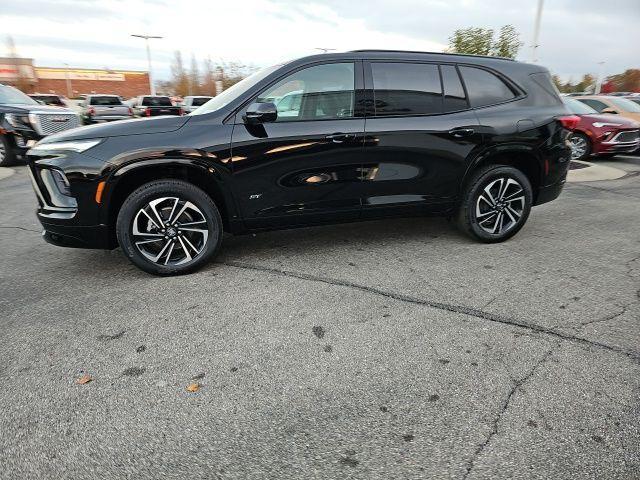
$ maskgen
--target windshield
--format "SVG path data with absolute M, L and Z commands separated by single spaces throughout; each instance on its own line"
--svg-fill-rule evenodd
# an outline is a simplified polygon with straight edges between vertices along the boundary
M 191 113 L 190 115 L 200 115 L 216 111 L 222 108 L 240 96 L 254 86 L 263 79 L 273 72 L 278 69 L 281 65 L 276 65 L 262 69 L 237 83 L 210 100 L 206 103 Z
M 595 114 L 599 113 L 595 109 L 577 100 L 573 99 L 563 99 L 565 104 L 572 113 L 578 115 Z
M 611 97 L 610 100 L 615 106 L 621 109 L 626 112 L 640 113 L 640 105 L 637 104 L 627 99 Z
M 27 104 L 38 104 L 38 102 L 28 96 L 20 91 L 12 87 L 6 86 L 0 86 L 0 104 L 10 105 Z

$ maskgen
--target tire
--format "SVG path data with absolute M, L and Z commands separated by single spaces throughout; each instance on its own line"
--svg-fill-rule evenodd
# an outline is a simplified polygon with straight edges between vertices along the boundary
M 569 141 L 571 146 L 571 160 L 583 160 L 589 157 L 592 151 L 591 141 L 588 136 L 579 132 L 575 132 L 570 135 Z
M 8 138 L 4 135 L 0 135 L 0 167 L 6 167 L 11 166 L 17 163 L 17 157 L 11 143 Z
M 533 198 L 531 185 L 526 175 L 518 169 L 503 165 L 491 165 L 481 168 L 475 172 L 467 184 L 463 192 L 457 218 L 458 227 L 470 237 L 485 243 L 495 243 L 504 241 L 515 235 L 524 225 L 530 213 Z
M 150 182 L 141 186 L 128 196 L 118 214 L 116 225 L 116 233 L 119 244 L 127 257 L 134 265 L 146 272 L 156 275 L 166 276 L 190 273 L 202 267 L 215 257 L 220 248 L 223 231 L 221 216 L 213 200 L 203 191 L 192 184 L 179 180 L 165 179 Z M 163 226 L 158 216 L 165 222 Z

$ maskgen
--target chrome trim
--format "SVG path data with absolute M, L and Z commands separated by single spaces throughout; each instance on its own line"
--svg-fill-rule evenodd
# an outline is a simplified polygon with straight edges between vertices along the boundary
M 606 142 L 602 142 L 600 143 L 609 145 L 614 144 L 620 144 L 622 145 L 627 144 L 631 147 L 634 143 L 638 143 L 640 140 L 640 130 L 624 130 L 619 132 L 610 140 Z M 635 133 L 639 136 L 634 140 L 620 141 L 619 142 L 618 137 L 624 134 L 628 134 L 629 133 Z
M 59 112 L 49 111 L 36 110 L 29 112 L 28 117 L 31 124 L 35 131 L 40 135 L 44 136 L 78 127 L 81 125 L 79 115 L 71 110 L 63 110 Z M 67 117 L 69 121 L 74 120 L 68 128 L 64 128 L 51 132 L 45 131 L 42 125 L 42 117 L 56 117 L 54 116 Z

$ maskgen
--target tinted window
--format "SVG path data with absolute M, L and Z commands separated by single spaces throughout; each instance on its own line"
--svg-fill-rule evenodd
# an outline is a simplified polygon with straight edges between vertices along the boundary
M 466 86 L 470 101 L 472 107 L 478 107 L 500 103 L 515 98 L 515 94 L 507 85 L 504 81 L 495 75 L 485 70 L 472 67 L 459 67 Z
M 594 114 L 598 113 L 598 112 L 586 104 L 574 99 L 564 98 L 564 103 L 573 114 L 581 115 L 590 114 Z
M 101 106 L 106 106 L 121 105 L 122 103 L 119 97 L 111 96 L 99 96 L 95 97 L 90 97 L 90 105 Z
M 456 69 L 454 66 L 448 65 L 443 65 L 441 68 L 444 93 L 444 112 L 449 112 L 463 110 L 469 107 L 467 102 L 462 84 Z
M 142 102 L 142 106 L 173 106 L 169 97 L 143 97 Z
M 395 115 L 414 115 L 442 113 L 442 89 L 437 65 L 401 63 L 372 63 L 375 109 L 376 116 Z
M 561 103 L 560 94 L 552 79 L 551 75 L 547 72 L 540 72 L 536 73 L 530 74 L 531 79 L 534 81 L 534 85 L 540 86 L 540 92 L 542 92 L 542 96 L 538 98 L 536 103 L 540 105 L 556 105 Z
M 193 98 L 192 101 L 191 105 L 194 106 L 199 106 L 203 105 L 211 99 L 211 97 L 206 97 L 204 98 Z
M 259 96 L 257 102 L 272 102 L 276 105 L 278 112 L 277 121 L 315 120 L 328 119 L 348 118 L 353 116 L 354 98 L 354 63 L 335 63 L 310 67 L 294 73 L 277 83 Z
M 577 99 L 581 102 L 584 103 L 589 106 L 596 110 L 597 112 L 601 112 L 606 108 L 608 108 L 608 105 L 603 102 L 597 100 L 591 99 Z

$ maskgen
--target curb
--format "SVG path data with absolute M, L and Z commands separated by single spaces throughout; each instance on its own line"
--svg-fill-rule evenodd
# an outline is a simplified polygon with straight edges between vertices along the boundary
M 573 163 L 579 164 L 581 168 L 570 170 L 567 177 L 567 182 L 585 182 L 609 180 L 614 180 L 624 177 L 629 172 L 615 168 L 607 166 L 595 164 L 590 162 L 572 160 Z

